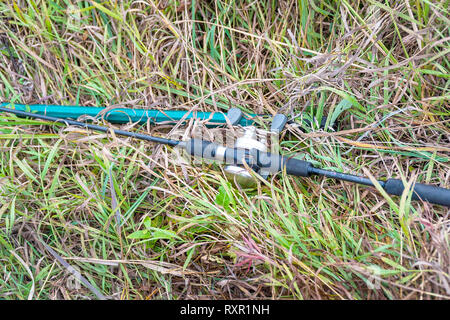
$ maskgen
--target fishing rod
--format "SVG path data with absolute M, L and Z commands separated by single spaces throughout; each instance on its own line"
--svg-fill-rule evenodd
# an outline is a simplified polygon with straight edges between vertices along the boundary
M 10 108 L 21 111 L 36 113 L 62 119 L 77 119 L 81 117 L 86 117 L 105 120 L 111 123 L 116 123 L 120 124 L 124 123 L 155 124 L 175 124 L 180 122 L 184 122 L 194 119 L 207 122 L 206 127 L 213 127 L 222 126 L 228 124 L 235 126 L 239 125 L 243 127 L 254 125 L 257 118 L 272 118 L 272 122 L 271 131 L 280 133 L 287 123 L 294 124 L 294 120 L 288 120 L 287 116 L 279 112 L 273 116 L 250 113 L 244 113 L 238 108 L 234 107 L 229 109 L 226 113 L 222 112 L 210 112 L 175 110 L 139 109 L 118 107 L 120 108 L 91 107 L 68 105 L 30 104 L 18 104 L 10 102 L 2 102 L 0 106 Z M 314 117 L 310 117 L 307 113 L 301 115 L 301 127 L 311 127 L 311 123 L 315 121 Z M 324 116 L 318 126 L 323 129 L 328 119 Z M 331 127 L 335 128 L 336 123 L 330 123 Z
M 253 114 L 248 114 L 244 116 L 243 112 L 237 108 L 231 108 L 226 114 L 222 112 L 205 112 L 195 111 L 173 110 L 140 109 L 120 108 L 90 107 L 81 106 L 65 105 L 32 104 L 28 105 L 5 102 L 0 104 L 0 107 L 8 107 L 16 110 L 46 115 L 62 119 L 78 119 L 79 117 L 86 116 L 98 119 L 103 119 L 111 123 L 127 123 L 131 122 L 135 123 L 144 124 L 148 122 L 152 124 L 171 123 L 177 123 L 180 121 L 187 121 L 193 118 L 204 121 L 207 121 L 209 126 L 219 126 L 229 123 L 232 125 L 250 126 L 254 123 L 253 118 L 259 115 Z
M 275 174 L 284 171 L 288 174 L 301 177 L 309 177 L 315 175 L 351 182 L 363 185 L 375 187 L 375 185 L 369 178 L 322 169 L 314 167 L 312 163 L 302 160 L 262 151 L 255 148 L 250 149 L 226 147 L 212 142 L 193 138 L 186 141 L 169 139 L 91 124 L 68 119 L 64 119 L 7 108 L 0 107 L 0 112 L 11 113 L 23 117 L 28 117 L 75 126 L 96 131 L 107 133 L 114 132 L 114 134 L 166 145 L 183 148 L 191 156 L 214 160 L 225 163 L 229 165 L 242 167 L 246 165 L 255 170 Z M 412 192 L 412 199 L 426 201 L 431 203 L 450 207 L 450 189 L 419 183 L 415 183 Z M 383 188 L 386 193 L 393 195 L 401 196 L 405 188 L 401 179 L 389 179 L 385 181 L 381 180 L 377 180 L 379 185 Z

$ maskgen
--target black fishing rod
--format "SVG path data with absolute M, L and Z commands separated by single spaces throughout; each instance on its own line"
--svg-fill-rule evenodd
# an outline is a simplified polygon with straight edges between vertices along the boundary
M 113 132 L 118 135 L 139 139 L 171 146 L 177 146 L 183 148 L 192 156 L 214 160 L 231 165 L 242 166 L 247 165 L 253 169 L 257 168 L 267 173 L 277 173 L 285 170 L 287 174 L 304 177 L 308 177 L 315 175 L 351 182 L 374 187 L 374 183 L 368 178 L 349 174 L 335 172 L 314 167 L 310 162 L 261 151 L 256 149 L 251 150 L 227 147 L 211 142 L 199 139 L 192 139 L 185 141 L 168 139 L 90 124 L 72 120 L 59 118 L 6 108 L 0 107 L 0 112 L 6 112 L 15 114 L 22 117 L 28 117 L 75 126 L 105 133 Z M 432 203 L 450 207 L 450 190 L 435 186 L 418 183 L 414 183 L 412 199 L 426 201 Z M 399 196 L 403 194 L 405 188 L 401 179 L 389 179 L 385 181 L 378 179 L 378 183 L 386 192 L 386 193 Z
M 156 137 L 148 135 L 131 132 L 123 130 L 115 129 L 110 128 L 102 126 L 85 123 L 68 119 L 58 118 L 41 114 L 36 114 L 19 110 L 16 110 L 8 108 L 0 107 L 0 112 L 6 112 L 10 113 L 15 114 L 22 117 L 29 117 L 48 121 L 61 123 L 67 125 L 71 125 L 84 128 L 107 133 L 113 131 L 115 134 L 130 137 L 148 141 L 173 146 L 179 145 L 180 141 Z

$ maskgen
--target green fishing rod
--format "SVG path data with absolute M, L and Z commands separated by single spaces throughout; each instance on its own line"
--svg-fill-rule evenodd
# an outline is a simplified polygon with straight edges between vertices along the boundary
M 278 113 L 274 116 L 242 112 L 239 108 L 233 107 L 226 112 L 209 112 L 178 110 L 138 109 L 121 107 L 113 108 L 77 106 L 71 105 L 27 104 L 21 104 L 9 102 L 2 102 L 0 107 L 11 108 L 19 111 L 30 112 L 62 119 L 78 119 L 83 117 L 87 118 L 104 120 L 111 123 L 116 123 L 120 124 L 124 123 L 155 124 L 176 124 L 180 122 L 184 122 L 194 119 L 206 122 L 206 127 L 214 127 L 228 125 L 235 126 L 239 125 L 243 127 L 254 125 L 257 119 L 273 118 L 271 131 L 280 132 L 284 127 L 286 123 L 296 123 L 291 118 L 290 122 L 285 114 Z M 301 127 L 311 127 L 311 122 L 315 122 L 314 118 L 305 113 L 301 117 Z M 318 127 L 324 128 L 327 121 L 326 117 L 323 117 Z M 330 123 L 330 126 L 335 127 L 336 123 Z
M 148 122 L 151 124 L 174 124 L 180 121 L 188 121 L 193 118 L 203 121 L 207 121 L 209 126 L 220 126 L 229 123 L 233 125 L 249 126 L 254 123 L 253 119 L 258 115 L 254 114 L 244 114 L 239 108 L 231 108 L 227 113 L 221 112 L 209 112 L 176 110 L 168 110 L 124 108 L 120 107 L 116 108 L 92 107 L 65 105 L 33 104 L 27 105 L 8 102 L 0 103 L 0 107 L 6 107 L 21 111 L 36 113 L 62 119 L 77 119 L 83 116 L 98 119 L 103 119 L 111 123 L 134 123 L 145 124 Z
M 242 166 L 247 165 L 253 169 L 261 169 L 265 172 L 275 174 L 284 171 L 288 174 L 303 177 L 309 177 L 314 175 L 326 177 L 374 187 L 375 185 L 369 178 L 326 170 L 314 167 L 310 162 L 261 151 L 257 149 L 252 149 L 230 148 L 212 142 L 199 139 L 192 139 L 185 141 L 175 140 L 121 130 L 72 120 L 68 119 L 64 119 L 7 108 L 0 107 L 0 112 L 12 113 L 21 117 L 28 117 L 75 126 L 96 131 L 107 133 L 113 132 L 117 135 L 129 137 L 171 146 L 177 146 L 186 150 L 191 156 L 218 161 L 229 165 Z M 412 190 L 412 199 L 426 201 L 431 203 L 450 207 L 450 190 L 435 186 L 419 183 L 415 183 Z M 389 179 L 385 181 L 378 179 L 378 184 L 389 194 L 401 196 L 405 189 L 403 182 L 398 179 Z

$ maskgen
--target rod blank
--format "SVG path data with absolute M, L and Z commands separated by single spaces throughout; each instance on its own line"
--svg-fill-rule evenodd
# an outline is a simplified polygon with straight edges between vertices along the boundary
M 6 112 L 15 114 L 19 116 L 25 117 L 29 117 L 48 121 L 62 123 L 62 124 L 71 125 L 96 131 L 104 132 L 107 133 L 113 131 L 115 134 L 148 141 L 158 143 L 174 146 L 178 145 L 181 141 L 175 140 L 162 138 L 143 134 L 131 132 L 123 130 L 110 128 L 102 126 L 76 121 L 68 119 L 64 119 L 38 114 L 31 113 L 29 112 L 0 107 L 0 112 Z

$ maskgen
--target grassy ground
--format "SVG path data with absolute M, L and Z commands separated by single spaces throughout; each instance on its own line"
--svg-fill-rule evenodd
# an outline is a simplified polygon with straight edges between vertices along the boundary
M 301 179 L 280 175 L 246 192 L 229 185 L 219 167 L 204 165 L 175 165 L 169 156 L 170 149 L 148 143 L 91 133 L 2 114 L 0 120 L 0 297 L 8 299 L 231 299 L 449 299 L 450 291 L 449 208 L 411 201 L 406 196 L 389 198 L 372 189 L 322 178 Z M 348 173 L 399 178 L 450 187 L 449 27 L 448 1 L 413 0 L 359 1 L 304 0 L 290 1 L 130 1 L 19 0 L 0 2 L 0 98 L 6 102 L 118 106 L 213 111 L 221 111 L 236 105 L 245 111 L 272 114 L 281 108 L 292 118 L 302 114 L 339 119 L 339 129 L 319 129 L 317 123 L 303 131 L 290 125 L 281 144 L 282 154 L 298 154 L 322 167 Z M 121 127 L 166 136 L 172 128 L 129 125 Z M 178 127 L 189 136 L 194 124 Z

